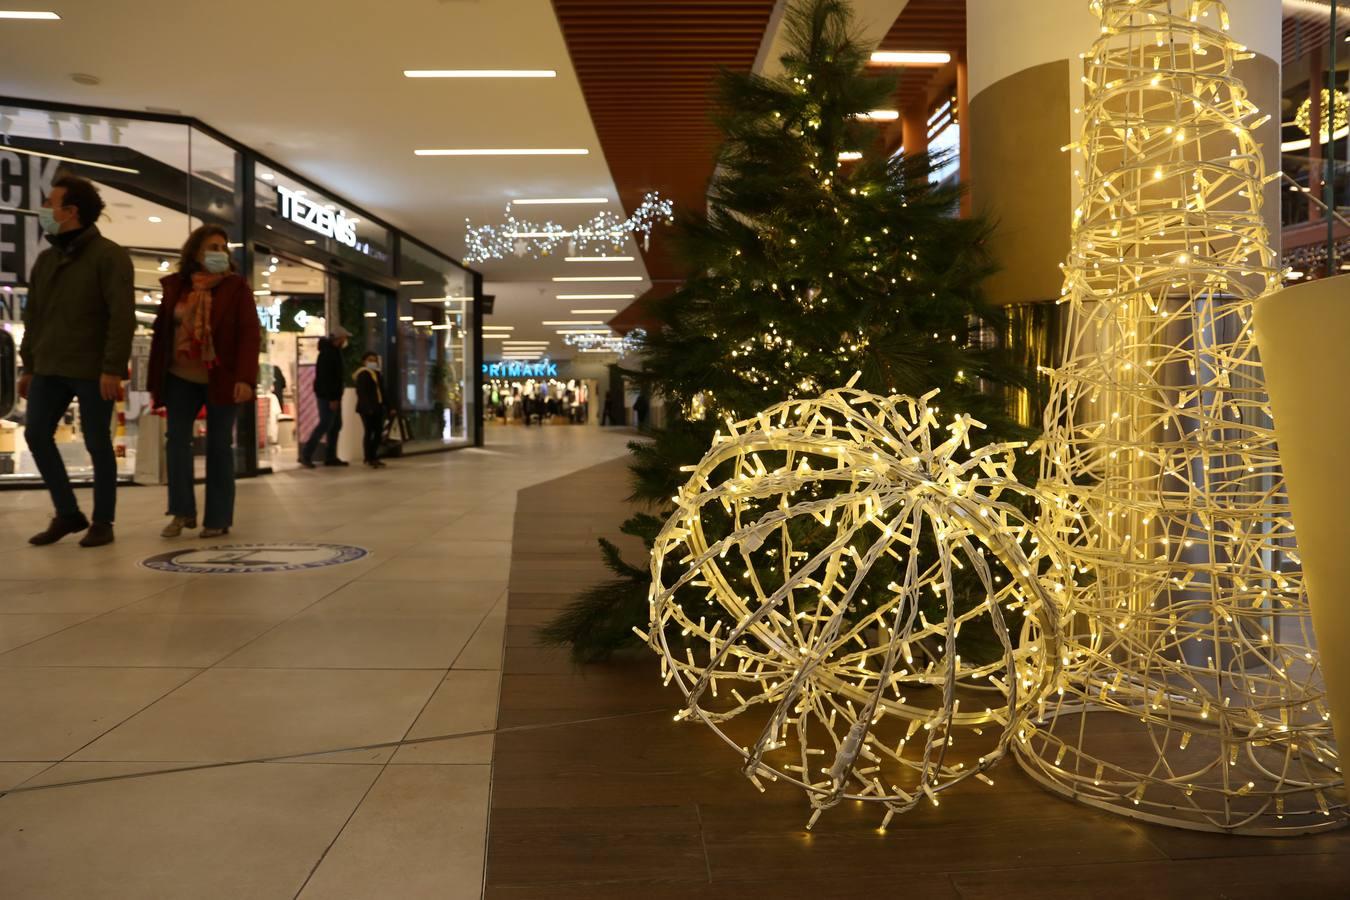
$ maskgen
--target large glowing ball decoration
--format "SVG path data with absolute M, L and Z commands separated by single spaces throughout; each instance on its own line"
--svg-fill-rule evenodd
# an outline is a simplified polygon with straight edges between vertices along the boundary
M 1016 445 L 970 446 L 980 424 L 962 416 L 943 426 L 929 397 L 881 397 L 849 388 L 776 406 L 745 422 L 730 423 L 675 498 L 675 510 L 654 544 L 649 643 L 662 656 L 664 677 L 676 683 L 688 701 L 676 719 L 701 720 L 741 754 L 746 775 L 763 789 L 765 781 L 788 782 L 807 791 L 814 815 L 846 799 L 876 802 L 886 808 L 886 820 L 972 777 L 991 783 L 985 772 L 1001 758 L 1028 711 L 1035 711 L 1058 680 L 1063 583 L 1069 573 L 1053 542 L 1038 534 L 1030 493 L 1011 474 Z

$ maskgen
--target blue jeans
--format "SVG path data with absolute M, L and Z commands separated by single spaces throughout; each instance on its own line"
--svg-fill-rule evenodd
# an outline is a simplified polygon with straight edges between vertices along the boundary
M 54 437 L 57 429 L 73 398 L 78 399 L 85 446 L 90 456 L 94 472 L 94 492 L 93 521 L 110 524 L 115 521 L 117 464 L 111 433 L 111 419 L 115 403 L 102 398 L 99 381 L 34 374 L 30 385 L 26 417 L 25 440 L 52 498 L 56 514 L 65 517 L 77 517 L 81 512 Z
M 201 525 L 206 528 L 227 528 L 232 526 L 235 495 L 234 429 L 238 406 L 209 403 L 207 385 L 190 382 L 167 373 L 164 394 L 167 418 L 166 463 L 168 483 L 169 515 L 196 519 L 197 508 L 194 487 L 193 424 L 202 407 L 206 406 L 206 492 L 205 517 Z
M 338 458 L 337 443 L 342 424 L 341 408 L 332 409 L 328 400 L 316 397 L 319 420 L 315 428 L 302 448 L 301 460 L 312 461 L 320 440 L 326 439 L 326 462 L 335 462 Z

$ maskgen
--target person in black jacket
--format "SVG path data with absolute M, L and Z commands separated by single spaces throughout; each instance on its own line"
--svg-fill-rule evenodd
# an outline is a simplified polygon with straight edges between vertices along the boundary
M 338 458 L 337 443 L 342 424 L 341 407 L 345 379 L 341 351 L 348 343 L 350 332 L 338 325 L 329 337 L 320 340 L 313 388 L 316 398 L 320 420 L 301 450 L 300 463 L 307 468 L 315 468 L 313 457 L 321 440 L 326 440 L 325 466 L 347 466 L 348 463 Z
M 363 430 L 363 448 L 364 464 L 372 468 L 384 468 L 385 464 L 377 458 L 386 414 L 380 359 L 377 353 L 369 352 L 362 357 L 362 365 L 353 376 L 357 397 L 356 409 L 362 420 Z

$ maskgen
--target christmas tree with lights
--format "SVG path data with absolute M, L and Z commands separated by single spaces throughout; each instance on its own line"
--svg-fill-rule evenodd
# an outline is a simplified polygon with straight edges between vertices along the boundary
M 925 154 L 888 156 L 869 112 L 885 107 L 895 93 L 895 80 L 867 72 L 869 53 L 853 29 L 851 9 L 845 0 L 802 0 L 789 9 L 790 46 L 779 77 L 724 72 L 719 81 L 719 124 L 725 135 L 706 215 L 680 222 L 678 243 L 691 275 L 680 290 L 656 306 L 658 322 L 644 341 L 644 372 L 632 374 L 665 399 L 667 422 L 632 447 L 633 498 L 653 510 L 629 519 L 623 530 L 652 546 L 672 497 L 727 420 L 741 420 L 784 400 L 817 396 L 859 374 L 856 387 L 876 393 L 922 396 L 936 388 L 943 417 L 966 412 L 985 424 L 990 441 L 1031 436 L 1008 414 L 1007 389 L 1032 387 L 1035 376 L 987 336 L 1001 333 L 999 313 L 982 302 L 980 282 L 993 269 L 985 245 L 989 224 L 977 218 L 957 218 L 960 188 L 930 179 L 936 161 Z M 577 661 L 595 661 L 641 641 L 632 630 L 647 624 L 650 578 L 646 558 L 631 565 L 612 542 L 600 541 L 614 579 L 584 593 L 542 632 L 545 641 L 570 646 Z

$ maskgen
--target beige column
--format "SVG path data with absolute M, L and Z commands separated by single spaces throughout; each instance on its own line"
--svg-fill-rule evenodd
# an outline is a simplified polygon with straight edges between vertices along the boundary
M 993 302 L 1004 304 L 1050 300 L 1059 296 L 1062 278 L 1059 267 L 1066 257 L 1073 209 L 1077 203 L 1073 156 L 1059 149 L 1076 139 L 1081 122 L 1074 110 L 1082 104 L 1084 66 L 1079 54 L 1086 52 L 1099 32 L 1087 0 L 1037 0 L 1033 3 L 1004 0 L 967 0 L 967 41 L 969 112 L 969 180 L 973 210 L 991 217 L 996 227 L 991 246 L 1001 270 L 986 283 L 987 293 Z M 1279 167 L 1281 0 L 1228 0 L 1233 35 L 1258 55 L 1241 70 L 1253 101 L 1273 118 L 1257 135 L 1266 147 L 1268 172 Z M 1275 244 L 1279 241 L 1279 186 L 1273 183 L 1267 187 L 1266 210 Z

